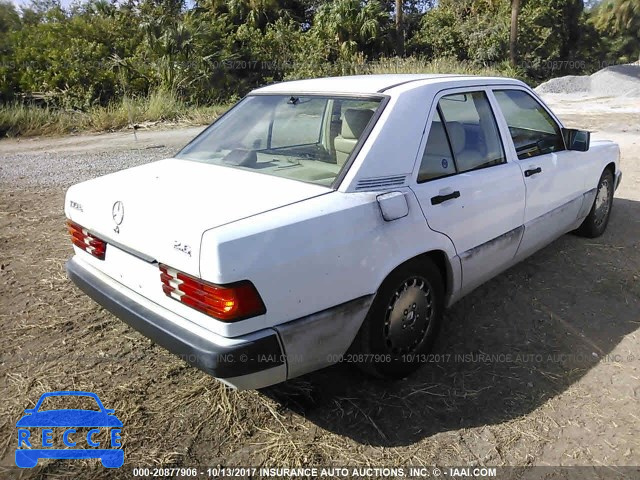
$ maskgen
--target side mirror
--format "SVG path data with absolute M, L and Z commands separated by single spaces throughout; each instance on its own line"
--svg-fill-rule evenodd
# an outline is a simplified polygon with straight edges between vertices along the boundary
M 563 128 L 562 131 L 563 136 L 566 147 L 569 150 L 576 151 L 580 151 L 584 152 L 589 150 L 590 144 L 590 132 L 584 130 L 570 129 Z
M 405 195 L 401 192 L 392 192 L 383 194 L 377 196 L 377 200 L 383 219 L 388 222 L 402 218 L 408 215 L 409 209 Z

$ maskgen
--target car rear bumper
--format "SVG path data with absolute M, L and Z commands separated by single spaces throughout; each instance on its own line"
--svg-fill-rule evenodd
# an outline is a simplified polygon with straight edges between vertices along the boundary
M 255 389 L 282 382 L 288 379 L 335 363 L 351 344 L 367 312 L 373 296 L 367 296 L 309 316 L 239 337 L 228 338 L 217 335 L 180 317 L 180 325 L 167 311 L 135 292 L 120 285 L 112 279 L 80 260 L 75 256 L 67 262 L 66 267 L 70 279 L 86 294 L 106 309 L 155 342 L 191 364 L 231 386 L 240 389 Z

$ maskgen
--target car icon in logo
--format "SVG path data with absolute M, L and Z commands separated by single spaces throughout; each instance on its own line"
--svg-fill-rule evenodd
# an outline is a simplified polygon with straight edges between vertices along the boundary
M 36 466 L 40 458 L 67 459 L 76 459 L 99 458 L 105 468 L 120 468 L 124 462 L 124 453 L 122 449 L 120 431 L 123 424 L 115 415 L 114 409 L 106 409 L 95 393 L 80 391 L 57 391 L 43 394 L 33 409 L 25 409 L 25 415 L 15 424 L 18 429 L 18 447 L 15 453 L 15 464 L 21 468 L 31 468 Z M 94 399 L 100 410 L 78 409 L 65 409 L 43 410 L 41 405 L 48 397 L 88 397 Z M 105 448 L 96 438 L 101 431 L 100 428 L 109 430 L 109 448 Z M 65 446 L 70 448 L 54 448 L 54 428 Z M 79 429 L 88 430 L 86 435 L 80 434 Z M 41 430 L 40 434 L 33 429 Z

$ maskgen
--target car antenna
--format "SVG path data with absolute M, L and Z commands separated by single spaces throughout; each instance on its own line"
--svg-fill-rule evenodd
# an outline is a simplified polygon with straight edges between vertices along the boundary
M 299 101 L 299 97 L 297 97 L 291 96 L 287 103 L 292 105 L 296 105 Z

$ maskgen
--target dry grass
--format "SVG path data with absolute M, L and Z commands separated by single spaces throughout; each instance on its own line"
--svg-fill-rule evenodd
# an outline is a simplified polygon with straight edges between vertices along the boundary
M 109 131 L 118 130 L 140 124 L 160 122 L 177 122 L 187 124 L 201 125 L 210 123 L 229 107 L 224 105 L 202 106 L 190 106 L 179 100 L 174 93 L 163 91 L 155 91 L 145 98 L 132 98 L 126 97 L 105 107 L 94 107 L 86 111 L 64 110 L 16 103 L 0 106 L 0 136 L 14 137 L 18 136 L 57 135 L 87 131 Z
M 496 67 L 483 67 L 471 62 L 460 61 L 452 58 L 440 58 L 429 60 L 417 57 L 408 57 L 406 58 L 383 58 L 377 61 L 364 63 L 355 67 L 357 74 L 385 74 L 389 73 L 398 74 L 412 73 L 433 74 L 456 74 L 490 76 L 519 76 L 519 72 L 512 70 L 507 64 Z

